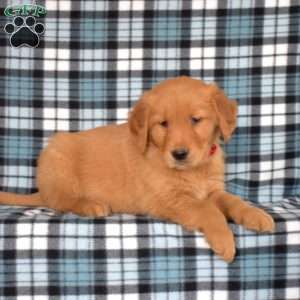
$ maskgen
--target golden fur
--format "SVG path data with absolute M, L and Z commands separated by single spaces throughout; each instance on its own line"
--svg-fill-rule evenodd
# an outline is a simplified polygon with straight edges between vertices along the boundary
M 75 133 L 57 133 L 50 140 L 48 145 L 41 153 L 38 161 L 37 176 L 38 193 L 30 195 L 18 195 L 10 193 L 0 192 L 0 204 L 44 206 L 63 212 L 73 212 L 80 215 L 100 217 L 115 213 L 146 214 L 180 224 L 190 230 L 198 230 L 203 232 L 212 249 L 226 261 L 232 261 L 235 254 L 234 238 L 226 220 L 231 220 L 250 229 L 260 231 L 271 231 L 275 228 L 272 218 L 262 210 L 249 205 L 239 197 L 226 192 L 224 185 L 224 165 L 223 152 L 219 145 L 220 136 L 227 142 L 235 128 L 236 124 L 237 105 L 235 101 L 230 101 L 216 85 L 208 85 L 201 81 L 184 76 L 164 81 L 145 93 L 135 106 L 127 123 L 119 125 L 111 125 Z M 171 153 L 177 149 L 189 150 L 186 159 L 177 160 Z M 216 153 L 210 155 L 210 151 L 213 144 L 217 145 Z

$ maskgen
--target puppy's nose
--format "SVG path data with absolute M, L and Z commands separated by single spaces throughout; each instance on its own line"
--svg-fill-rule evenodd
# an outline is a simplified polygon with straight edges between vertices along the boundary
M 173 150 L 171 153 L 174 159 L 179 160 L 177 161 L 185 160 L 187 158 L 189 151 L 188 149 L 184 148 L 180 148 Z

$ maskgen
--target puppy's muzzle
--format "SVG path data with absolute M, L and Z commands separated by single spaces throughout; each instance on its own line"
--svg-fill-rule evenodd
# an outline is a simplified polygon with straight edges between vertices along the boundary
M 182 161 L 186 160 L 187 156 L 188 158 L 189 150 L 185 148 L 180 148 L 173 150 L 171 153 L 173 158 L 177 161 Z

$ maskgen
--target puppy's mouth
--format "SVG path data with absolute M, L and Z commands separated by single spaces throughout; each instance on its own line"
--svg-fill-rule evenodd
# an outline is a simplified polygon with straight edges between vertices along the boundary
M 167 160 L 167 164 L 169 168 L 179 170 L 185 170 L 190 169 L 197 166 L 197 163 L 193 160 L 190 158 L 188 158 L 184 160 L 176 160 L 172 158 L 169 157 Z
M 174 161 L 172 166 L 170 167 L 178 170 L 185 170 L 190 168 L 190 164 L 186 161 L 187 162 L 182 162 Z
M 191 154 L 186 159 L 182 160 L 177 160 L 172 157 L 173 156 L 167 155 L 166 160 L 167 165 L 170 169 L 183 170 L 187 170 L 199 167 L 200 166 L 206 161 L 204 153 L 202 153 L 199 157 Z

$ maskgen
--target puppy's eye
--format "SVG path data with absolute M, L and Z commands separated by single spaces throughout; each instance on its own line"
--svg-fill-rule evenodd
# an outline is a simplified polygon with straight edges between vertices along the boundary
M 167 128 L 168 126 L 168 121 L 163 121 L 159 123 L 161 126 Z
M 201 118 L 199 117 L 191 117 L 191 121 L 192 125 L 194 125 L 200 122 L 201 120 Z

